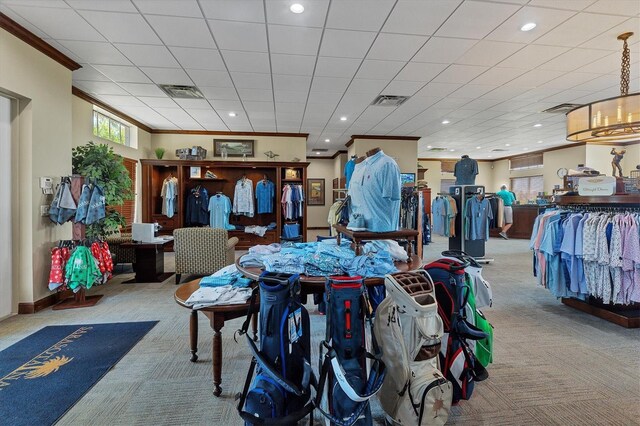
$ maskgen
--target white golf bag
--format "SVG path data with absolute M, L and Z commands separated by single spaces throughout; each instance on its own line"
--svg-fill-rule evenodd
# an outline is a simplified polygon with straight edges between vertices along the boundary
M 420 426 L 433 425 L 444 425 L 448 419 L 452 398 L 452 385 L 440 372 L 438 359 L 443 331 L 443 323 L 437 312 L 437 304 L 432 280 L 424 270 L 414 272 L 389 274 L 384 278 L 387 296 L 378 307 L 374 324 L 374 330 L 383 354 L 382 358 L 387 368 L 386 378 L 378 395 L 387 420 L 394 425 Z

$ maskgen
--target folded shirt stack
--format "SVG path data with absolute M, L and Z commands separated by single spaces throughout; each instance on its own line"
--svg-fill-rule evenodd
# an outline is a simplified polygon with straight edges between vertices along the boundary
M 237 304 L 244 304 L 251 297 L 252 289 L 248 288 L 240 288 L 227 285 L 229 286 L 211 287 L 201 287 L 194 292 L 187 300 L 185 304 L 196 310 L 206 307 L 218 305 Z

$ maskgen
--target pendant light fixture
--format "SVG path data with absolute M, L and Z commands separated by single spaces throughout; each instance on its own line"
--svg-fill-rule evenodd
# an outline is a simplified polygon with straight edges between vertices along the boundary
M 632 36 L 634 32 L 627 32 L 619 35 L 617 39 L 623 41 L 623 48 L 621 70 L 620 96 L 593 102 L 574 109 L 567 113 L 567 140 L 574 142 L 592 142 L 596 141 L 611 142 L 627 142 L 640 141 L 640 93 L 629 94 L 630 70 L 630 51 L 626 40 Z

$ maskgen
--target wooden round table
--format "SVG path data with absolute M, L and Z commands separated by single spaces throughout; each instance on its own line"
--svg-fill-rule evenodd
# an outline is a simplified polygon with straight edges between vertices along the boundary
M 221 331 L 224 326 L 225 321 L 243 317 L 247 315 L 249 307 L 249 303 L 239 304 L 210 306 L 194 310 L 184 302 L 200 287 L 200 278 L 183 284 L 179 286 L 174 295 L 174 299 L 179 305 L 191 310 L 190 319 L 190 337 L 191 361 L 196 362 L 198 358 L 197 353 L 198 329 L 198 322 L 197 313 L 202 312 L 210 321 L 210 325 L 214 332 L 212 342 L 212 362 L 214 393 L 215 397 L 220 396 L 222 391 L 220 386 L 221 382 L 222 366 L 222 336 Z M 252 328 L 254 340 L 257 340 L 257 315 L 252 316 Z

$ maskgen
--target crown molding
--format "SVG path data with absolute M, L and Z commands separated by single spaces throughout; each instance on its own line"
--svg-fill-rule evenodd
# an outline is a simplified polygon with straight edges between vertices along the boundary
M 353 144 L 355 139 L 360 139 L 381 140 L 401 140 L 414 141 L 418 141 L 422 137 L 410 136 L 398 136 L 376 135 L 352 135 L 349 141 L 344 145 L 348 148 Z
M 153 132 L 151 128 L 126 114 L 95 98 L 83 91 L 72 85 L 72 94 L 86 101 L 102 108 L 130 123 L 136 125 L 137 127 L 150 133 Z
M 309 134 L 307 133 L 292 133 L 270 132 L 244 132 L 222 131 L 193 130 L 172 130 L 152 129 L 150 133 L 157 134 L 170 134 L 193 135 L 207 135 L 238 136 L 262 136 L 285 137 L 298 137 L 307 139 Z
M 13 20 L 8 16 L 0 12 L 0 27 L 19 39 L 72 71 L 82 68 L 82 66 L 58 50 L 30 31 Z

